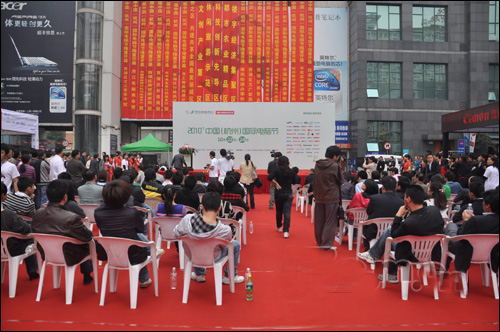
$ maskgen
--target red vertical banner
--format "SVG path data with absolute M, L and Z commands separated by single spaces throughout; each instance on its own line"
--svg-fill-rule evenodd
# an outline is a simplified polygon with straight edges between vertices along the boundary
M 273 71 L 272 73 L 273 39 L 273 1 L 265 1 L 265 20 L 264 27 L 265 27 L 264 44 L 264 102 L 271 102 L 272 94 L 272 79 Z
M 247 92 L 246 96 L 248 102 L 255 102 L 255 66 L 256 28 L 255 22 L 256 18 L 256 1 L 249 1 L 247 11 L 247 45 L 246 60 L 248 69 L 247 74 Z
M 231 6 L 230 1 L 225 1 L 222 3 L 221 24 L 220 32 L 221 44 L 221 49 L 220 53 L 221 63 L 221 102 L 230 102 L 230 95 L 231 97 L 230 88 L 231 81 L 230 68 L 230 51 L 231 47 L 230 43 L 231 33 L 230 35 L 231 27 Z M 218 34 L 216 33 L 215 37 L 218 38 Z
M 196 90 L 195 94 L 197 102 L 203 102 L 204 84 L 204 40 L 205 11 L 206 1 L 196 1 L 197 10 L 196 21 L 196 61 L 195 59 L 196 67 L 196 80 L 195 78 L 196 86 Z
M 313 1 L 307 1 L 307 64 L 306 66 L 307 84 L 306 86 L 307 96 L 306 102 L 314 102 L 314 87 L 313 89 L 314 81 L 314 29 L 315 7 Z
M 282 69 L 281 80 L 281 102 L 289 102 L 289 20 L 288 1 L 282 1 L 282 11 L 281 13 L 282 17 L 281 56 Z
M 196 100 L 195 91 L 196 93 L 196 55 L 196 41 L 197 43 L 196 34 L 196 13 L 197 9 L 195 1 L 190 1 L 188 5 L 189 15 L 189 22 L 188 24 L 189 28 L 188 59 L 189 70 L 188 93 L 188 101 L 193 102 Z
M 163 117 L 167 117 L 167 115 L 171 113 L 172 103 L 172 85 L 171 70 L 173 58 L 172 49 L 172 2 L 168 1 L 165 4 L 165 29 L 163 55 L 163 60 L 164 64 L 163 69 L 163 95 L 164 100 Z
M 256 10 L 256 20 L 255 27 L 256 25 L 255 54 L 255 62 L 256 84 L 255 90 L 256 92 L 256 102 L 263 102 L 262 86 L 263 78 L 263 72 L 264 46 L 264 1 L 257 1 Z
M 180 9 L 178 0 L 173 2 L 172 19 L 172 44 L 173 42 L 172 51 L 172 70 L 171 74 L 172 78 L 172 102 L 179 101 L 179 49 L 180 27 L 179 19 Z M 171 119 L 173 118 L 173 110 L 171 106 L 170 111 L 166 116 L 166 118 Z
M 292 1 L 291 4 L 291 55 L 290 88 L 290 102 L 298 102 L 298 72 L 297 68 L 298 60 L 298 28 L 297 24 L 298 20 L 297 18 L 298 12 L 298 6 L 296 1 Z
M 246 56 L 247 56 L 247 41 L 248 37 L 247 14 L 246 1 L 240 1 L 240 19 L 239 48 L 239 59 L 240 63 L 239 68 L 239 102 L 247 102 L 248 76 L 249 75 Z
M 188 101 L 188 89 L 189 67 L 188 62 L 189 40 L 189 33 L 190 33 L 188 24 L 189 14 L 188 2 L 182 0 L 181 5 L 181 36 L 180 59 L 180 90 L 179 94 L 180 96 L 179 101 Z
M 238 74 L 239 62 L 239 56 L 238 51 L 239 49 L 238 40 L 240 29 L 239 21 L 240 9 L 241 2 L 235 1 L 230 1 L 231 6 L 230 19 L 230 31 L 229 36 L 230 40 L 229 43 L 230 47 L 229 54 L 230 61 L 229 70 L 231 80 L 230 81 L 230 102 L 239 102 L 238 86 L 239 80 Z
M 130 45 L 131 49 L 130 66 L 130 82 L 129 80 L 131 94 L 130 95 L 130 104 L 128 118 L 135 119 L 137 118 L 138 102 L 138 83 L 139 77 L 138 73 L 139 55 L 139 38 L 140 34 L 139 29 L 139 1 L 133 1 L 132 4 L 131 33 L 131 41 Z
M 213 65 L 212 70 L 213 84 L 212 88 L 213 94 L 213 102 L 222 102 L 222 35 L 221 31 L 223 24 L 222 20 L 223 8 L 223 1 L 214 1 L 213 30 L 213 50 L 212 61 Z
M 151 92 L 151 95 L 148 99 L 148 112 L 153 113 L 154 120 L 161 118 L 161 109 L 158 105 L 157 92 L 160 92 L 160 99 L 161 97 L 160 87 L 157 83 L 156 75 L 157 73 L 157 50 L 159 45 L 160 49 L 162 44 L 158 45 L 157 40 L 158 29 L 161 28 L 161 17 L 163 4 L 158 2 L 153 2 L 150 6 L 152 7 L 153 13 L 150 18 L 149 36 L 150 35 L 149 41 L 150 47 L 148 65 L 149 63 L 148 72 L 149 79 L 148 86 Z
M 306 81 L 306 26 L 307 22 L 306 17 L 306 1 L 300 1 L 299 4 L 299 64 L 300 62 L 299 71 L 299 102 L 306 102 L 306 91 L 305 89 Z
M 121 81 L 122 118 L 129 118 L 130 110 L 130 103 L 129 98 L 131 93 L 130 88 L 130 58 L 131 54 L 130 50 L 131 34 L 131 1 L 125 1 L 123 5 L 122 20 L 122 29 L 123 33 L 122 42 L 122 73 L 121 71 L 122 83 Z
M 213 31 L 212 33 L 213 26 L 213 12 L 214 10 L 212 1 L 207 1 L 205 9 L 204 32 L 203 36 L 204 40 L 204 45 L 203 49 L 204 57 L 204 68 L 203 72 L 204 76 L 204 88 L 203 95 L 204 93 L 203 102 L 213 102 L 213 96 L 212 91 L 213 85 L 212 67 L 213 63 L 212 61 L 213 53 Z
M 280 58 L 281 60 L 281 5 L 280 1 L 273 1 L 274 11 L 273 18 L 274 16 L 273 31 L 273 79 L 272 102 L 280 102 L 280 86 L 281 68 L 282 70 Z
M 139 29 L 140 33 L 139 46 L 139 55 L 138 82 L 138 100 L 137 115 L 137 119 L 145 119 L 145 107 L 146 85 L 146 50 L 147 26 L 148 0 L 140 3 L 140 23 Z
M 156 59 L 155 74 L 156 96 L 155 101 L 156 107 L 155 105 L 156 110 L 155 111 L 159 118 L 163 118 L 164 108 L 164 98 L 163 81 L 164 59 L 164 41 L 166 17 L 166 9 L 164 3 L 159 3 L 158 6 L 157 29 L 156 38 Z

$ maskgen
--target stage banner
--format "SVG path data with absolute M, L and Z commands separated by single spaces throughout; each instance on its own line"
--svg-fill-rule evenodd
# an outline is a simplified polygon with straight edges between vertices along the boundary
M 346 8 L 316 8 L 314 18 L 315 22 L 314 47 L 314 103 L 327 103 L 334 107 L 337 120 L 348 121 L 348 70 L 348 44 L 347 33 L 348 13 Z
M 76 1 L 1 1 L 1 107 L 27 114 L 38 115 L 40 124 L 62 124 L 71 126 L 73 122 L 73 94 L 74 68 L 73 64 L 74 54 L 75 18 Z M 84 94 L 94 94 L 94 87 L 88 86 L 82 86 Z M 88 106 L 86 100 L 77 100 L 77 110 Z M 76 79 L 80 79 L 85 73 L 81 68 L 77 68 Z
M 188 103 L 178 102 L 173 104 L 174 138 L 174 152 L 186 143 L 194 147 L 199 151 L 194 158 L 193 167 L 199 169 L 203 168 L 209 161 L 209 152 L 214 151 L 218 154 L 221 148 L 234 152 L 236 168 L 244 159 L 244 155 L 248 153 L 258 168 L 265 169 L 271 160 L 270 151 L 274 149 L 289 157 L 291 167 L 295 166 L 305 170 L 313 167 L 316 160 L 323 158 L 327 147 L 335 144 L 335 114 L 331 110 L 331 105 L 318 103 Z

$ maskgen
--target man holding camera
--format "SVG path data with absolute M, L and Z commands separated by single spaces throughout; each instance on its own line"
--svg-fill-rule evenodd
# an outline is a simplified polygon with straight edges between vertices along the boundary
M 269 161 L 267 173 L 269 175 L 273 174 L 277 167 L 277 165 L 279 158 L 283 155 L 279 152 L 274 151 L 276 150 L 272 150 L 271 153 L 271 157 L 275 158 L 270 162 Z M 274 205 L 275 199 L 275 192 L 276 188 L 275 184 L 271 181 L 270 188 L 269 209 L 272 210 Z

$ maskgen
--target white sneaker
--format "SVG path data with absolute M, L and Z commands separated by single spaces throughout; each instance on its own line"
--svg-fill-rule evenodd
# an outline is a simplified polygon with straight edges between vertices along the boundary
M 387 283 L 396 284 L 400 281 L 398 281 L 398 276 L 396 275 L 394 275 L 388 274 L 387 281 Z M 379 274 L 378 276 L 378 280 L 381 281 L 383 281 L 383 274 Z
M 191 278 L 192 280 L 196 280 L 198 283 L 202 283 L 206 281 L 205 276 L 203 275 L 196 275 L 193 271 L 191 274 Z
M 158 249 L 157 250 L 157 259 L 158 259 L 164 255 L 165 251 L 164 249 L 160 248 Z
M 369 251 L 365 251 L 367 252 L 359 253 L 358 252 L 358 257 L 363 260 L 370 264 L 374 264 L 375 263 L 375 259 L 369 254 Z
M 289 232 L 284 232 L 284 238 L 287 239 L 289 238 Z
M 242 276 L 235 276 L 234 279 L 235 284 L 243 283 L 245 280 L 246 279 Z M 223 276 L 222 281 L 223 284 L 228 285 L 230 284 L 230 280 L 229 277 Z
M 328 250 L 332 251 L 336 251 L 337 249 L 337 247 L 333 246 L 328 249 Z
M 282 233 L 282 227 L 277 227 L 277 231 L 280 233 Z

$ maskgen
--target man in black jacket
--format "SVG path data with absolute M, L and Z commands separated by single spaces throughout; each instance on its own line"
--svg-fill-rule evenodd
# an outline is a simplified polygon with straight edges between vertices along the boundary
M 274 171 L 277 167 L 278 162 L 279 158 L 283 155 L 279 152 L 275 152 L 273 155 L 274 159 L 268 164 L 268 168 L 267 172 L 269 176 L 270 175 L 274 173 Z M 269 209 L 273 209 L 274 204 L 275 200 L 275 193 L 276 187 L 273 182 L 271 182 L 270 187 L 270 188 Z
M 460 228 L 455 224 L 449 224 L 446 228 L 446 235 L 452 237 L 457 235 L 478 234 L 499 234 L 499 190 L 488 190 L 483 195 L 483 205 L 484 213 L 481 215 L 470 214 L 467 210 L 462 214 L 465 221 Z M 449 251 L 456 254 L 455 263 L 455 270 L 465 272 L 469 269 L 473 251 L 472 246 L 466 241 L 461 241 L 458 243 L 450 242 Z M 492 270 L 498 272 L 499 252 L 499 245 L 497 244 L 493 249 L 491 254 Z
M 377 163 L 377 167 L 376 169 L 379 173 L 383 173 L 381 172 L 385 171 L 385 162 L 383 157 L 381 156 L 380 156 Z
M 185 187 L 182 189 L 176 192 L 176 196 L 175 201 L 176 204 L 182 204 L 191 207 L 196 210 L 198 210 L 200 204 L 199 197 L 197 193 L 193 192 L 193 190 L 196 185 L 196 179 L 192 176 L 187 176 L 185 180 Z
M 432 154 L 428 154 L 426 157 L 427 161 L 427 166 L 422 170 L 428 180 L 430 180 L 431 179 L 433 175 L 440 174 L 440 166 L 438 161 L 434 159 Z

